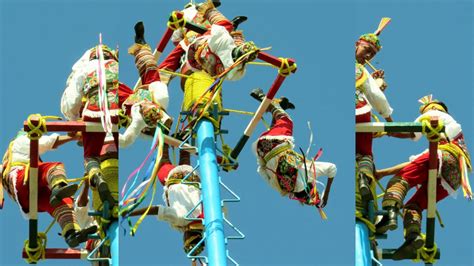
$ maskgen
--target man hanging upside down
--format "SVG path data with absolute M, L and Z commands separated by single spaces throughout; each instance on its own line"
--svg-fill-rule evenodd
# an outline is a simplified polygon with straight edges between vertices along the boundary
M 332 183 L 337 171 L 336 166 L 331 163 L 305 159 L 302 155 L 294 151 L 293 127 L 293 123 L 285 109 L 294 109 L 294 105 L 285 98 L 279 100 L 274 100 L 266 111 L 271 112 L 273 117 L 271 127 L 268 131 L 264 132 L 254 144 L 253 148 L 257 156 L 258 162 L 258 172 L 270 185 L 284 196 L 288 195 L 291 199 L 295 199 L 306 205 L 314 205 L 322 208 L 327 204 Z M 328 180 L 326 188 L 321 201 L 319 194 L 316 190 L 316 178 L 321 176 L 327 176 Z M 260 101 L 264 99 L 265 95 L 261 89 L 252 90 L 251 96 Z
M 81 230 L 77 222 L 74 210 L 72 197 L 78 188 L 76 184 L 67 185 L 66 176 L 66 172 L 64 166 L 61 162 L 39 162 L 38 169 L 38 212 L 47 212 L 55 219 L 62 229 L 62 235 L 69 247 L 76 247 L 81 243 L 87 241 L 88 235 L 96 232 L 97 228 L 95 225 Z M 3 162 L 0 168 L 2 175 L 0 186 L 0 207 L 3 207 L 3 188 L 6 190 L 12 200 L 18 204 L 22 213 L 27 217 L 29 213 L 29 183 L 28 176 L 30 157 L 30 140 L 24 131 L 20 131 L 16 137 L 10 144 L 8 149 L 3 158 Z M 38 152 L 41 154 L 54 149 L 66 143 L 77 139 L 69 136 L 60 136 L 56 134 L 44 135 L 38 140 Z
M 120 147 L 125 147 L 133 143 L 138 135 L 144 130 L 151 132 L 159 125 L 167 135 L 172 122 L 171 118 L 167 115 L 165 110 L 168 106 L 168 93 L 167 86 L 160 81 L 160 76 L 157 70 L 156 63 L 150 48 L 146 43 L 144 37 L 144 23 L 140 22 L 135 25 L 135 44 L 129 49 L 129 53 L 135 56 L 135 62 L 143 84 L 136 92 L 125 100 L 123 107 L 132 119 L 130 125 L 120 137 Z M 159 220 L 167 221 L 174 228 L 184 233 L 184 249 L 186 253 L 190 252 L 202 238 L 202 223 L 198 221 L 189 221 L 185 218 L 187 213 L 199 203 L 200 199 L 199 177 L 190 165 L 190 156 L 188 152 L 180 149 L 180 157 L 179 166 L 175 166 L 170 163 L 167 144 L 164 144 L 163 153 L 160 163 L 158 177 L 164 188 L 163 199 L 167 205 L 152 206 L 148 214 L 157 216 Z M 201 218 L 203 213 L 200 206 L 195 209 L 190 217 L 195 218 Z M 131 212 L 130 216 L 140 215 L 144 213 L 146 208 Z M 193 182 L 193 184 L 183 184 L 181 180 L 189 174 L 188 182 Z M 198 254 L 205 248 L 203 243 L 193 254 Z
M 209 78 L 213 78 L 222 73 L 236 62 L 240 57 L 249 52 L 257 50 L 257 47 L 251 42 L 245 42 L 242 31 L 237 31 L 236 27 L 247 18 L 239 16 L 232 21 L 230 21 L 216 9 L 213 2 L 207 1 L 190 11 L 180 13 L 179 16 L 192 16 L 193 20 L 200 21 L 198 24 L 208 27 L 207 33 L 201 34 L 186 30 L 183 36 L 175 36 L 174 42 L 179 42 L 175 48 L 159 66 L 159 69 L 163 69 L 174 71 L 181 67 L 181 73 L 188 75 L 197 72 L 204 72 Z M 229 72 L 225 78 L 229 80 L 237 80 L 243 77 L 245 72 L 245 64 L 241 64 Z M 253 61 L 256 57 L 256 53 L 246 57 L 245 61 Z M 186 79 L 182 79 L 181 85 L 184 91 Z M 164 82 L 169 83 L 169 77 L 165 74 Z M 181 59 L 184 54 L 184 59 L 181 65 Z
M 377 225 L 377 231 L 381 233 L 397 229 L 397 215 L 400 209 L 403 208 L 403 218 L 405 233 L 405 243 L 393 254 L 393 259 L 398 260 L 413 256 L 424 244 L 424 240 L 421 235 L 421 227 L 422 211 L 427 209 L 429 160 L 429 153 L 428 150 L 410 158 L 410 162 L 406 162 L 393 167 L 377 171 L 377 177 L 381 178 L 388 175 L 394 175 L 387 184 L 387 189 L 381 206 L 389 212 Z M 422 118 L 438 117 L 440 122 L 445 126 L 445 135 L 442 133 L 438 148 L 438 171 L 436 201 L 440 201 L 449 195 L 455 194 L 457 189 L 462 186 L 464 191 L 468 198 L 473 198 L 467 179 L 467 170 L 471 170 L 471 159 L 463 135 L 461 126 L 448 112 L 447 106 L 442 102 L 432 99 L 430 94 L 419 100 L 422 104 L 420 110 L 421 116 L 414 121 L 419 123 Z M 390 136 L 401 138 L 410 138 L 416 141 L 421 138 L 422 133 L 389 133 Z M 404 200 L 409 190 L 418 185 L 420 186 L 410 200 L 404 204 Z
M 169 103 L 168 86 L 160 81 L 160 75 L 157 68 L 157 64 L 150 47 L 145 40 L 144 33 L 145 31 L 143 22 L 138 22 L 135 26 L 135 43 L 130 47 L 128 52 L 135 57 L 135 63 L 143 84 L 134 91 L 130 91 L 123 104 L 122 107 L 126 115 L 131 117 L 131 122 L 124 133 L 119 136 L 119 144 L 122 149 L 132 144 L 140 133 L 144 131 L 150 134 L 160 123 L 167 132 L 172 123 L 172 119 L 166 112 Z
M 150 208 L 148 215 L 156 215 L 158 220 L 166 221 L 175 229 L 183 233 L 184 251 L 188 253 L 201 241 L 203 234 L 203 226 L 201 221 L 191 221 L 187 219 L 187 215 L 192 209 L 193 211 L 188 217 L 189 219 L 203 218 L 202 206 L 197 206 L 201 199 L 200 178 L 197 171 L 193 171 L 193 167 L 190 164 L 190 156 L 188 152 L 180 149 L 180 158 L 178 166 L 172 165 L 169 159 L 168 145 L 164 145 L 163 156 L 160 162 L 158 177 L 161 183 L 164 187 L 163 198 L 165 205 L 157 205 Z M 128 215 L 132 216 L 142 215 L 147 208 L 144 208 L 133 211 Z M 204 248 L 204 242 L 194 251 L 193 256 L 201 253 Z

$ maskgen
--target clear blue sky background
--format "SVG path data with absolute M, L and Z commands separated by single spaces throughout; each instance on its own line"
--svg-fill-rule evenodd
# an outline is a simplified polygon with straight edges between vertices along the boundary
M 229 219 L 245 233 L 245 240 L 231 241 L 229 245 L 230 254 L 243 265 L 353 265 L 354 221 L 353 138 L 353 62 L 354 44 L 359 34 L 375 30 L 380 16 L 391 16 L 395 19 L 382 36 L 384 49 L 377 59 L 385 70 L 390 87 L 387 93 L 395 110 L 394 117 L 398 120 L 412 120 L 418 114 L 416 99 L 430 92 L 446 101 L 455 117 L 462 123 L 469 143 L 472 130 L 471 87 L 472 7 L 467 4 L 446 5 L 440 4 L 377 6 L 370 2 L 336 1 L 244 1 L 224 1 L 220 9 L 226 16 L 246 15 L 250 19 L 241 26 L 247 37 L 261 47 L 272 46 L 271 55 L 295 58 L 300 70 L 286 80 L 278 95 L 288 96 L 298 108 L 291 113 L 294 121 L 297 146 L 307 148 L 309 135 L 305 121 L 311 121 L 315 137 L 313 153 L 320 147 L 324 148 L 323 160 L 338 164 L 338 173 L 326 211 L 330 219 L 322 221 L 314 208 L 300 206 L 297 202 L 281 197 L 266 184 L 256 172 L 256 160 L 248 145 L 241 154 L 239 171 L 222 173 L 223 181 L 241 196 L 242 202 L 228 205 Z M 168 15 L 173 10 L 182 8 L 186 1 L 12 1 L 2 0 L 0 8 L 0 57 L 1 131 L 0 150 L 6 149 L 8 143 L 29 113 L 60 114 L 59 103 L 70 68 L 86 49 L 97 43 L 99 31 L 103 33 L 104 42 L 112 47 L 119 45 L 121 52 L 121 80 L 130 85 L 135 83 L 137 76 L 132 57 L 125 52 L 133 41 L 133 26 L 138 19 L 145 21 L 147 41 L 154 46 L 163 34 Z M 182 250 L 182 235 L 151 216 L 143 223 L 135 237 L 121 237 L 121 265 L 190 265 Z M 472 206 L 460 199 L 441 203 L 441 209 L 447 228 L 436 233 L 444 254 L 440 265 L 470 265 L 473 248 L 471 242 Z M 18 265 L 24 263 L 20 258 L 21 247 L 27 236 L 27 224 L 12 201 L 6 198 L 6 206 L 0 213 L 0 265 Z M 252 88 L 260 87 L 267 91 L 276 75 L 275 69 L 250 65 L 246 77 L 239 82 L 226 82 L 224 90 L 224 106 L 253 112 L 259 105 L 247 95 Z M 377 166 L 389 166 L 424 148 L 426 143 L 414 145 L 408 141 L 376 140 Z M 74 144 L 68 144 L 56 152 L 44 156 L 44 160 L 63 160 L 71 177 L 82 175 L 82 150 Z M 120 177 L 123 181 L 145 156 L 150 142 L 141 139 L 135 146 L 121 152 Z M 225 141 L 234 146 L 251 117 L 233 115 L 224 119 L 223 128 L 231 130 Z M 170 85 L 170 113 L 176 117 L 182 98 L 177 80 Z M 55 227 L 48 241 L 49 247 L 64 247 L 63 240 L 53 235 L 59 230 Z M 45 228 L 50 221 L 47 215 L 40 215 L 41 228 Z M 40 262 L 44 265 L 65 265 L 65 260 Z M 394 144 L 405 148 L 384 154 L 382 148 L 394 149 Z M 443 49 L 448 50 L 435 62 L 433 54 Z M 402 239 L 393 237 L 390 247 L 398 245 Z M 265 128 L 260 125 L 249 143 Z M 83 265 L 84 261 L 69 261 L 68 265 Z M 444 43 L 446 36 L 456 38 L 455 42 Z M 154 203 L 162 203 L 160 196 Z
M 361 1 L 356 10 L 356 26 L 359 33 L 371 32 L 375 30 L 382 16 L 392 17 L 392 22 L 380 36 L 383 48 L 373 61 L 376 67 L 384 69 L 389 87 L 386 94 L 394 110 L 393 117 L 395 121 L 413 121 L 419 114 L 417 100 L 423 96 L 432 93 L 435 98 L 442 100 L 446 103 L 452 116 L 461 124 L 469 147 L 473 148 L 473 117 L 472 100 L 473 74 L 472 57 L 473 10 L 471 1 L 438 1 L 434 2 L 422 1 L 415 3 L 411 1 L 386 1 L 382 4 L 378 1 Z M 458 191 L 458 199 L 447 198 L 438 205 L 441 215 L 446 227 L 441 229 L 437 221 L 435 240 L 441 251 L 441 260 L 435 265 L 474 265 L 473 254 L 474 248 L 472 240 L 473 205 L 462 198 L 462 191 Z M 425 139 L 415 142 L 404 139 L 385 138 L 374 140 L 374 151 L 377 168 L 385 168 L 406 161 L 410 155 L 419 153 L 428 147 L 428 143 Z M 397 248 L 403 241 L 403 233 L 401 229 L 389 234 L 389 240 L 380 240 L 379 245 L 384 248 Z M 384 265 L 408 265 L 409 262 L 397 262 L 383 261 Z M 390 177 L 385 177 L 384 185 Z M 423 219 L 423 232 L 426 223 Z

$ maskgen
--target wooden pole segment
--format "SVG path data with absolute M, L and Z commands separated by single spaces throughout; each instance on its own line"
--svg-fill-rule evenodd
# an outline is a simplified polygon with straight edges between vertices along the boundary
M 47 131 L 50 132 L 105 132 L 105 130 L 99 122 L 93 122 L 71 121 L 52 121 L 50 122 L 46 122 Z M 30 129 L 26 121 L 24 123 L 24 129 L 27 133 Z M 118 126 L 113 124 L 113 132 L 118 132 Z
M 428 249 L 432 249 L 434 246 L 435 230 L 436 206 L 437 188 L 438 166 L 438 141 L 430 141 L 429 148 L 429 164 L 428 187 L 428 204 L 426 224 L 426 240 L 425 247 Z M 437 116 L 431 120 L 431 127 L 436 128 L 439 122 Z
M 45 251 L 45 259 L 78 259 L 85 260 L 87 259 L 88 251 L 84 249 L 75 249 L 67 248 L 69 249 L 53 248 L 47 248 Z M 23 258 L 27 258 L 27 254 L 23 249 L 22 256 Z

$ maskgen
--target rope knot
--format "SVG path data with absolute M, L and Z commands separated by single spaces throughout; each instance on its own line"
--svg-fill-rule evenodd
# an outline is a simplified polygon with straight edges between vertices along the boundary
M 420 121 L 422 124 L 422 132 L 427 138 L 430 142 L 438 142 L 441 138 L 441 134 L 444 127 L 444 123 L 440 120 L 437 126 L 435 127 L 434 128 L 431 124 L 430 118 L 429 116 L 425 116 L 420 119 Z
M 417 250 L 417 255 L 416 259 L 412 260 L 415 262 L 419 262 L 422 260 L 427 264 L 434 264 L 436 261 L 435 257 L 436 257 L 438 250 L 437 252 L 437 247 L 436 243 L 434 243 L 432 248 L 428 248 L 425 246 Z M 424 240 L 426 239 L 426 235 L 425 234 L 421 234 L 421 236 Z
M 47 237 L 45 233 L 41 232 L 39 234 L 38 232 L 37 243 L 37 247 L 35 248 L 30 248 L 29 245 L 29 239 L 25 240 L 24 245 L 24 249 L 27 256 L 27 258 L 25 259 L 27 263 L 31 264 L 35 263 L 36 264 L 39 260 L 43 259 L 44 261 L 46 252 L 45 250 L 47 242 Z
M 297 67 L 296 63 L 292 62 L 292 61 L 290 62 L 288 58 L 278 58 L 281 60 L 281 64 L 279 68 L 278 72 L 281 76 L 286 77 L 290 75 L 291 73 L 296 71 Z
M 185 26 L 186 22 L 186 21 L 182 12 L 177 11 L 173 11 L 170 16 L 169 20 L 167 24 L 168 27 L 173 30 L 177 30 Z
M 121 109 L 120 108 L 119 115 L 119 128 L 126 128 L 130 125 L 131 121 L 130 117 L 126 115 L 124 111 Z
M 49 119 L 61 120 L 61 118 L 57 116 L 43 116 L 40 114 L 32 114 L 28 116 L 27 120 L 27 124 L 28 128 L 27 135 L 30 140 L 39 140 L 42 136 L 43 135 L 47 133 L 46 120 Z

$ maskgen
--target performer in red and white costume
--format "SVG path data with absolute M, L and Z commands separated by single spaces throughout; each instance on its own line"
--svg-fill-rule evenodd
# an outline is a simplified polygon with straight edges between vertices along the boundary
M 383 18 L 378 28 L 375 32 L 362 35 L 356 43 L 355 58 L 356 56 L 355 71 L 356 86 L 355 95 L 355 103 L 356 123 L 371 122 L 372 109 L 374 109 L 389 122 L 393 121 L 391 116 L 393 111 L 383 92 L 386 85 L 384 81 L 384 73 L 382 69 L 370 74 L 364 66 L 364 64 L 369 62 L 381 48 L 380 42 L 378 36 L 390 21 L 388 18 Z M 358 173 L 356 176 L 356 191 L 365 199 L 371 198 L 370 185 L 370 179 L 374 179 L 374 167 L 372 149 L 373 133 L 356 133 L 356 158 Z
M 198 173 L 190 164 L 190 154 L 184 151 L 180 151 L 180 158 L 178 167 L 172 164 L 169 159 L 168 146 L 165 145 L 162 158 L 160 162 L 160 168 L 158 172 L 158 177 L 161 183 L 164 187 L 163 197 L 164 205 L 155 205 L 150 208 L 148 215 L 156 215 L 158 220 L 165 221 L 169 223 L 173 228 L 183 233 L 184 252 L 188 253 L 201 241 L 203 234 L 203 224 L 199 221 L 190 221 L 188 218 L 203 218 L 202 206 L 198 205 L 201 198 L 200 179 Z M 135 216 L 143 214 L 147 208 L 143 208 L 132 212 L 131 211 L 130 216 Z M 195 255 L 201 253 L 204 248 L 204 241 L 194 252 Z M 187 217 L 187 214 L 193 210 L 191 214 Z M 186 179 L 183 183 L 184 177 Z
M 247 18 L 241 16 L 237 17 L 231 22 L 219 12 L 211 1 L 207 1 L 198 7 L 192 6 L 184 10 L 180 15 L 208 28 L 207 32 L 203 34 L 197 34 L 194 32 L 186 30 L 181 34 L 174 34 L 174 42 L 180 41 L 174 49 L 159 66 L 159 69 L 165 69 L 171 71 L 175 71 L 181 67 L 182 74 L 188 74 L 201 70 L 213 77 L 218 75 L 235 63 L 238 58 L 248 52 L 256 49 L 255 45 L 251 42 L 245 42 L 242 31 L 238 31 L 234 29 Z M 226 79 L 231 80 L 237 80 L 243 77 L 245 70 L 245 64 L 241 64 L 226 75 Z M 246 61 L 251 61 L 255 59 L 255 55 L 247 57 Z M 169 83 L 169 77 L 165 75 L 164 82 Z M 184 62 L 181 64 L 181 59 L 184 54 Z M 182 89 L 185 85 L 182 81 Z
M 356 65 L 355 63 L 356 83 L 355 99 L 356 107 L 356 123 L 369 122 L 371 121 L 371 110 L 374 109 L 389 122 L 392 122 L 391 113 L 392 115 L 393 110 L 387 100 L 381 88 L 381 83 L 375 80 L 374 76 L 383 81 L 383 70 L 370 74 L 363 64 L 371 60 L 382 47 L 379 40 L 378 36 L 389 22 L 384 23 L 386 24 L 381 24 L 376 32 L 362 35 L 356 43 Z M 362 155 L 368 155 L 372 156 L 372 143 L 373 133 L 356 133 L 356 153 Z
M 284 109 L 292 109 L 295 107 L 284 98 L 280 103 L 274 100 L 267 111 L 271 113 L 273 118 L 271 128 L 267 131 L 263 133 L 253 145 L 253 149 L 257 156 L 258 168 L 258 172 L 270 186 L 284 196 L 288 195 L 290 198 L 298 200 L 303 204 L 312 205 L 323 207 L 327 204 L 332 183 L 337 171 L 336 165 L 328 162 L 321 162 L 309 159 L 305 160 L 302 155 L 294 151 L 293 124 L 291 119 Z M 322 176 L 328 176 L 328 182 L 321 202 L 319 195 L 315 188 L 316 184 L 316 179 Z M 252 92 L 252 96 L 261 101 L 265 96 L 262 90 L 257 89 Z
M 381 177 L 394 174 L 395 176 L 388 182 L 386 192 L 381 206 L 390 213 L 377 225 L 379 233 L 397 229 L 397 213 L 403 207 L 405 237 L 406 241 L 394 254 L 394 259 L 401 259 L 406 257 L 408 253 L 414 253 L 425 243 L 421 235 L 421 225 L 422 211 L 427 209 L 429 160 L 429 152 L 426 150 L 420 154 L 410 157 L 410 161 L 396 166 L 378 171 L 376 176 Z M 442 102 L 434 100 L 431 95 L 421 98 L 420 116 L 414 122 L 421 122 L 422 118 L 428 120 L 432 117 L 437 117 L 445 127 L 445 134 L 441 134 L 441 138 L 438 148 L 438 175 L 436 193 L 436 201 L 440 201 L 450 195 L 455 196 L 457 188 L 462 187 L 464 194 L 468 199 L 472 199 L 472 194 L 467 174 L 472 169 L 470 155 L 465 142 L 461 126 L 448 112 L 447 106 Z M 389 133 L 390 136 L 401 138 L 410 138 L 416 141 L 421 138 L 422 133 Z M 408 202 L 404 204 L 404 200 L 409 190 L 420 184 L 419 188 Z
M 169 103 L 167 85 L 161 82 L 156 63 L 150 48 L 146 43 L 144 37 L 144 24 L 140 22 L 135 25 L 135 44 L 129 49 L 129 53 L 135 56 L 135 62 L 143 84 L 123 102 L 123 107 L 132 119 L 124 134 L 120 135 L 120 147 L 125 147 L 133 143 L 138 135 L 145 129 L 152 130 L 159 126 L 167 134 L 172 121 L 165 111 Z M 157 216 L 158 220 L 167 221 L 173 228 L 184 233 L 184 249 L 186 253 L 190 252 L 202 238 L 203 230 L 202 223 L 198 221 L 188 221 L 185 216 L 199 203 L 201 194 L 199 184 L 200 180 L 198 176 L 190 165 L 190 156 L 188 152 L 180 150 L 180 160 L 178 166 L 172 165 L 169 159 L 168 145 L 164 143 L 163 152 L 158 173 L 158 178 L 164 187 L 163 198 L 165 205 L 152 206 L 148 214 Z M 198 206 L 189 217 L 196 218 L 202 218 L 202 208 Z M 147 208 L 143 208 L 129 214 L 133 216 L 143 214 Z M 182 180 L 189 174 L 188 182 L 194 182 L 194 184 L 183 184 Z M 201 245 L 193 254 L 199 254 L 205 246 Z
M 98 229 L 94 226 L 81 229 L 77 223 L 73 205 L 73 196 L 77 189 L 77 184 L 68 185 L 66 179 L 66 172 L 63 163 L 59 162 L 39 162 L 38 169 L 38 212 L 48 212 L 58 223 L 62 229 L 62 235 L 69 246 L 74 247 L 87 240 L 87 236 Z M 15 139 L 11 142 L 7 151 L 4 156 L 2 165 L 0 168 L 2 175 L 0 186 L 0 191 L 3 191 L 2 187 L 6 190 L 12 200 L 17 203 L 24 217 L 27 218 L 29 213 L 29 182 L 28 177 L 29 173 L 30 153 L 30 140 L 24 131 L 20 131 Z M 60 136 L 57 134 L 43 135 L 38 142 L 38 151 L 40 155 L 48 151 L 56 149 L 59 146 L 77 139 L 69 136 Z M 3 207 L 2 192 L 0 198 L 1 207 Z
M 126 147 L 132 144 L 144 130 L 153 131 L 160 123 L 164 131 L 168 132 L 173 120 L 166 112 L 169 103 L 168 86 L 160 81 L 160 75 L 157 68 L 157 64 L 150 47 L 146 42 L 144 36 L 144 26 L 142 22 L 138 22 L 135 26 L 135 44 L 129 48 L 129 53 L 135 57 L 135 63 L 143 84 L 134 91 L 130 90 L 127 96 L 123 99 L 122 107 L 126 115 L 130 117 L 131 121 L 124 134 L 120 134 L 119 141 L 122 148 Z M 122 98 L 126 94 L 125 89 L 121 91 Z

